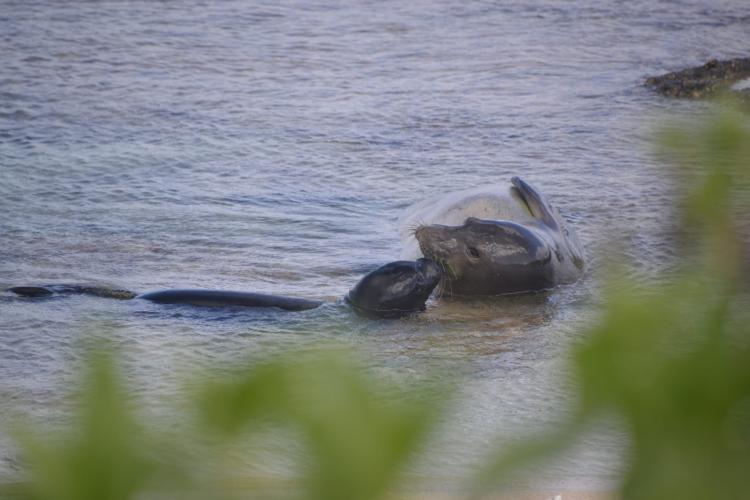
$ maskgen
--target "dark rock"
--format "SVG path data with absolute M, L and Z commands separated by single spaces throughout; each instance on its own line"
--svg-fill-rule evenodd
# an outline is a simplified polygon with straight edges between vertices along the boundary
M 739 58 L 722 61 L 712 60 L 702 66 L 690 68 L 646 79 L 645 85 L 665 96 L 687 98 L 701 98 L 713 96 L 722 92 L 729 92 L 747 99 L 750 93 L 745 90 L 739 91 L 733 91 L 729 88 L 733 83 L 746 78 L 750 78 L 750 58 Z

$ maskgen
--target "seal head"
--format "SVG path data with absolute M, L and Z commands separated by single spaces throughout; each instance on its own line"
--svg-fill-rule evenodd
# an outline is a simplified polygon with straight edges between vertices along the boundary
M 442 275 L 440 266 L 433 260 L 423 258 L 416 261 L 398 261 L 389 263 L 365 275 L 353 289 L 346 295 L 346 300 L 358 314 L 368 317 L 387 318 L 397 318 L 412 313 L 424 310 L 426 301 L 441 279 Z
M 512 181 L 513 200 L 524 209 L 524 216 L 516 220 L 489 220 L 469 217 L 460 225 L 453 226 L 437 224 L 424 225 L 417 228 L 414 234 L 423 255 L 438 262 L 445 272 L 441 291 L 448 295 L 496 295 L 548 289 L 563 283 L 572 283 L 581 276 L 584 266 L 583 253 L 578 239 L 555 208 L 535 189 L 516 176 Z

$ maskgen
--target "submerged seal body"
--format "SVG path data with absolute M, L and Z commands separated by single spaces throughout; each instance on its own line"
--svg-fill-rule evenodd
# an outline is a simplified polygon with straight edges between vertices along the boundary
M 431 214 L 433 222 L 420 224 L 413 233 L 423 255 L 439 263 L 443 270 L 443 293 L 449 295 L 495 295 L 547 289 L 562 284 L 574 282 L 581 276 L 584 268 L 583 250 L 577 236 L 558 212 L 540 192 L 519 178 L 514 176 L 508 191 L 500 193 L 494 198 L 484 190 L 479 196 L 476 192 L 455 196 L 454 203 L 440 205 L 438 213 L 429 214 L 429 207 L 422 207 L 422 219 L 426 221 Z M 477 207 L 484 207 L 491 216 L 493 209 L 507 218 L 484 218 L 488 214 L 476 213 Z M 463 222 L 456 224 L 455 219 L 461 217 Z
M 138 296 L 139 298 L 162 304 L 184 304 L 208 307 L 273 307 L 289 311 L 298 311 L 312 309 L 322 305 L 322 301 L 249 292 L 195 289 L 170 289 L 146 293 Z
M 440 267 L 434 262 L 421 258 L 418 262 L 400 261 L 384 265 L 363 277 L 345 299 L 357 313 L 369 317 L 393 318 L 424 310 L 426 301 L 440 280 Z M 50 285 L 46 286 L 22 286 L 9 288 L 8 291 L 21 296 L 36 298 L 58 295 L 80 294 L 119 299 L 142 299 L 161 304 L 183 304 L 204 307 L 232 307 L 277 308 L 289 311 L 298 311 L 312 309 L 322 305 L 323 301 L 276 295 L 236 291 L 193 289 L 170 289 L 138 294 L 125 290 L 94 286 L 72 285 Z

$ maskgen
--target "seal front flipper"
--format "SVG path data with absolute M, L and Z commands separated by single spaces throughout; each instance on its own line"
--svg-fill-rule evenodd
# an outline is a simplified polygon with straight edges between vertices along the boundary
M 557 220 L 546 198 L 537 190 L 520 178 L 516 176 L 511 179 L 512 184 L 528 207 L 533 216 L 540 219 L 550 227 L 556 229 L 558 226 Z

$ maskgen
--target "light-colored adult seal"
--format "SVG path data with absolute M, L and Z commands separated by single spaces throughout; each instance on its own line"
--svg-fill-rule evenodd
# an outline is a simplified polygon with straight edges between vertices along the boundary
M 575 282 L 584 271 L 584 254 L 579 239 L 560 214 L 539 191 L 518 177 L 513 177 L 510 186 L 459 192 L 417 206 L 403 222 L 405 237 L 405 254 L 413 253 L 415 245 L 424 256 L 439 263 L 443 269 L 442 294 L 447 295 L 495 295 L 547 289 L 563 284 Z
M 345 299 L 358 314 L 368 317 L 383 318 L 396 318 L 424 310 L 426 301 L 441 279 L 441 268 L 433 261 L 426 259 L 414 261 L 397 261 L 382 266 L 364 276 L 350 292 Z M 161 304 L 180 304 L 207 307 L 231 307 L 276 308 L 289 311 L 298 311 L 312 309 L 322 305 L 323 301 L 276 295 L 237 291 L 194 289 L 170 289 L 138 294 L 130 291 L 105 287 L 77 285 L 49 285 L 45 286 L 21 286 L 9 288 L 10 292 L 25 297 L 36 298 L 60 295 L 80 294 L 127 300 L 138 298 Z

